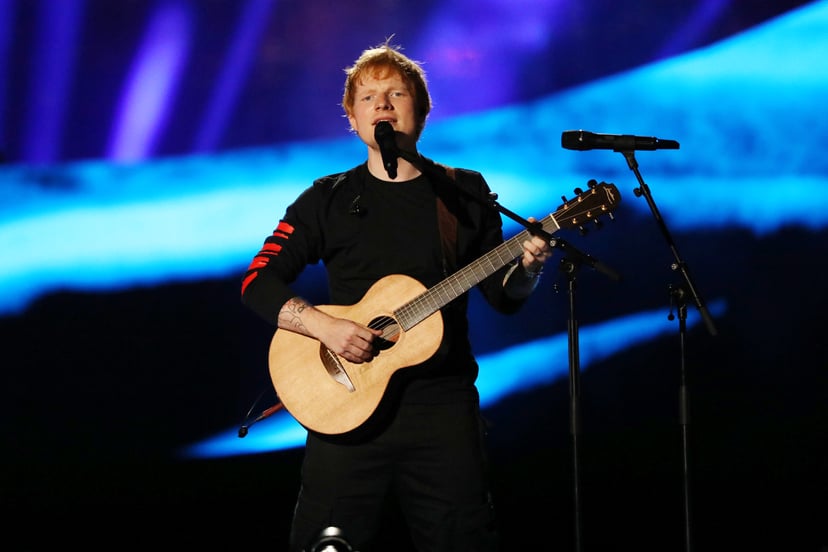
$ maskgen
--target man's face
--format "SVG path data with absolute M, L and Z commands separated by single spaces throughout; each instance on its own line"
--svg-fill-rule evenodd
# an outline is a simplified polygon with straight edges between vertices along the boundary
M 415 100 L 402 78 L 395 72 L 390 72 L 380 78 L 375 75 L 366 74 L 358 82 L 355 89 L 353 111 L 348 117 L 351 127 L 369 147 L 378 148 L 374 136 L 374 129 L 377 122 L 388 121 L 397 133 L 399 146 L 404 149 L 414 150 L 418 132 L 418 122 L 415 112 Z

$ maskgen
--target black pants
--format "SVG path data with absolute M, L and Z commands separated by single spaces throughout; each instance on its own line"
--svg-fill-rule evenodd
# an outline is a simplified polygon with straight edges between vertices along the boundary
M 332 444 L 312 435 L 308 437 L 302 471 L 302 487 L 297 501 L 291 534 L 291 551 L 305 551 L 324 528 L 338 527 L 354 551 L 370 552 L 388 500 L 397 500 L 412 540 L 419 552 L 476 552 L 497 550 L 497 536 L 489 489 L 482 421 L 476 401 L 452 404 L 428 405 L 404 405 L 386 430 L 373 440 L 357 445 Z

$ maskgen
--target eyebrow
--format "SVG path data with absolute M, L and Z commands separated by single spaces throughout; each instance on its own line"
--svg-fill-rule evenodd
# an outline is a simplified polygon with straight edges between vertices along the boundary
M 380 87 L 375 83 L 378 81 L 387 82 L 393 79 L 395 82 L 390 86 L 393 88 L 400 88 L 404 90 L 408 90 L 410 86 L 401 77 L 397 76 L 398 77 L 392 77 L 385 79 L 371 79 L 375 82 L 367 86 L 364 79 L 360 79 L 356 84 L 356 88 L 362 88 L 370 90 L 378 89 Z

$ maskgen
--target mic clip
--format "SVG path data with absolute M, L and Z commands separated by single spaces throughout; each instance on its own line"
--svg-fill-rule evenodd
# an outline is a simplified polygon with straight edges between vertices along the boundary
M 361 195 L 357 195 L 351 203 L 349 207 L 348 214 L 356 216 L 361 216 L 365 214 L 365 210 L 362 207 L 360 203 Z

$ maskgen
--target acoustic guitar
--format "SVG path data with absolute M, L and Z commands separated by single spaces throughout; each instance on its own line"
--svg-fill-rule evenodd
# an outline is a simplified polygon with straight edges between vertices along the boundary
M 335 354 L 315 339 L 282 329 L 275 332 L 269 351 L 269 368 L 272 382 L 283 407 L 305 428 L 331 436 L 344 436 L 356 431 L 369 421 L 383 398 L 393 375 L 398 371 L 424 363 L 437 352 L 443 336 L 443 321 L 440 309 L 522 254 L 522 243 L 531 236 L 528 228 L 514 236 L 429 289 L 412 277 L 397 274 L 387 276 L 374 283 L 358 303 L 351 305 L 322 305 L 317 308 L 335 317 L 345 318 L 382 331 L 377 344 L 380 351 L 370 362 L 359 364 L 351 363 Z M 620 195 L 615 185 L 591 180 L 587 191 L 576 189 L 577 196 L 537 223 L 549 234 L 568 227 L 580 227 L 612 212 L 620 201 Z

